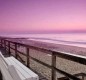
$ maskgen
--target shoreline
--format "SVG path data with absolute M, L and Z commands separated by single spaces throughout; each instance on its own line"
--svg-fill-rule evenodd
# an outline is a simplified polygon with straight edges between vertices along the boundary
M 82 64 L 72 61 L 62 58 L 61 58 L 57 56 L 56 61 L 56 66 L 57 68 L 69 73 L 73 75 L 79 73 L 86 73 L 86 66 Z M 48 64 L 51 65 L 51 57 L 53 56 L 50 56 L 46 53 L 32 49 L 31 48 L 29 54 L 30 52 L 30 56 L 31 56 Z M 30 67 L 37 71 L 41 73 L 42 74 L 44 74 L 42 75 L 48 78 L 48 80 L 50 80 L 51 77 L 50 72 L 51 74 L 51 70 L 48 68 L 39 64 L 39 63 L 34 62 L 36 61 L 31 60 L 30 62 L 32 63 L 30 65 L 32 66 Z M 75 49 L 76 51 L 76 49 L 76 48 L 72 46 L 68 47 L 70 46 L 66 46 L 65 48 L 65 44 L 63 47 L 63 45 L 59 45 L 59 44 L 55 46 L 55 44 L 50 44 L 50 45 L 43 43 L 39 42 L 41 43 L 32 41 L 31 42 L 30 46 L 32 44 L 36 46 L 37 45 L 43 47 L 46 45 L 48 46 L 44 47 L 49 49 L 53 48 L 50 46 L 54 45 L 52 46 L 57 47 L 58 45 L 58 51 L 60 48 L 60 50 L 64 48 L 65 49 L 69 47 L 69 52 L 71 49 L 71 52 L 76 52 L 72 50 Z M 56 72 L 57 78 L 63 77 L 65 76 L 57 72 L 57 74 Z M 80 47 L 78 48 L 77 47 L 77 51 L 78 49 L 80 51 Z M 81 51 L 82 49 L 83 49 L 82 47 Z
M 62 51 L 66 53 L 70 53 L 78 55 L 81 54 L 79 55 L 85 55 L 84 53 L 86 52 L 86 48 L 77 47 L 64 45 L 58 44 L 48 43 L 44 42 L 44 43 L 42 42 L 30 40 L 23 39 L 23 40 L 21 39 L 19 40 L 14 40 L 14 42 L 22 43 L 27 45 L 34 46 L 40 48 L 46 49 L 48 50 L 55 51 L 59 52 L 57 51 Z M 62 70 L 71 74 L 84 73 L 86 73 L 86 66 L 82 64 L 69 60 L 62 58 L 61 59 L 58 55 L 56 58 L 56 66 L 57 68 Z M 51 65 L 52 60 L 52 56 L 50 56 L 46 53 L 48 52 L 43 52 L 39 50 L 37 50 L 33 48 L 29 48 L 29 55 L 32 56 L 32 57 L 37 59 L 41 61 L 50 65 Z M 48 78 L 48 80 L 50 80 L 51 76 L 50 73 L 51 75 L 51 70 L 48 68 L 30 59 L 30 64 L 31 68 L 35 70 L 36 71 L 40 72 L 44 76 Z M 24 56 L 20 54 L 22 58 L 25 62 L 27 62 L 27 58 Z M 63 75 L 57 72 L 57 76 L 58 78 L 63 77 L 64 77 Z M 19 46 L 21 47 L 17 47 L 21 49 L 20 51 L 24 51 L 24 50 L 23 46 Z M 83 54 L 82 53 L 83 51 Z
M 57 51 L 62 52 L 69 53 L 83 56 L 86 56 L 86 48 L 85 47 L 81 47 L 68 45 L 61 44 L 57 43 L 59 44 L 51 43 L 44 42 L 32 40 L 23 39 L 23 41 L 21 38 L 21 40 L 17 42 L 21 43 L 22 42 L 24 44 L 28 44 L 28 45 L 37 47 L 49 50 L 59 52 Z

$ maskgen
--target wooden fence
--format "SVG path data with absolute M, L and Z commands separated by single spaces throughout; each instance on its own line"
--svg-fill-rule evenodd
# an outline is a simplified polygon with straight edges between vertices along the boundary
M 70 60 L 78 63 L 86 65 L 86 58 L 84 58 L 77 56 L 67 54 L 59 52 L 57 52 L 50 50 L 45 49 L 38 47 L 33 46 L 26 44 L 20 43 L 16 41 L 12 41 L 11 39 L 1 38 L 0 39 L 0 44 L 2 48 L 3 46 L 7 54 L 8 53 L 10 57 L 12 54 L 11 55 L 11 50 L 14 50 L 15 56 L 13 55 L 17 60 L 18 59 L 20 59 L 23 64 L 24 62 L 24 61 L 20 55 L 18 53 L 22 54 L 22 55 L 26 56 L 27 60 L 27 63 L 23 65 L 25 65 L 29 68 L 31 68 L 30 65 L 30 60 L 28 59 L 31 59 L 47 67 L 51 69 L 51 77 L 52 79 L 50 80 L 56 80 L 56 72 L 58 72 L 62 74 L 68 78 L 74 80 L 82 80 L 76 77 L 77 76 L 71 75 L 71 74 L 57 68 L 56 67 L 56 56 L 60 57 L 64 59 Z M 30 47 L 31 49 L 35 49 L 39 51 L 45 52 L 50 52 L 53 54 L 50 54 L 52 58 L 51 65 L 48 64 L 44 62 L 33 57 L 29 55 L 29 51 Z M 25 54 L 22 52 L 18 50 L 18 46 L 22 46 L 26 48 L 26 54 Z M 12 43 L 13 45 L 15 47 L 12 47 Z M 45 53 L 47 54 L 49 53 Z

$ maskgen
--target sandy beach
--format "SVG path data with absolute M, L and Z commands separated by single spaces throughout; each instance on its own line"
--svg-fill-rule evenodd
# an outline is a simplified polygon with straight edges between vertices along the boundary
M 29 45 L 38 47 L 50 50 L 59 51 L 68 52 L 69 53 L 76 54 L 84 56 L 86 56 L 86 49 L 81 47 L 70 46 L 66 45 L 59 44 L 45 43 L 34 41 L 26 41 L 28 40 L 22 42 L 25 44 L 28 43 Z M 74 75 L 75 74 L 82 73 L 86 73 L 86 66 L 79 63 L 76 63 L 76 62 L 61 58 L 57 56 L 56 59 L 56 66 L 57 68 L 67 72 Z M 31 56 L 50 65 L 51 65 L 51 52 L 47 53 L 47 54 L 44 52 L 43 52 L 30 48 L 30 51 L 29 49 L 30 56 Z M 51 80 L 51 69 L 48 68 L 30 59 L 30 67 L 36 71 L 40 73 L 49 80 Z M 26 51 L 25 47 L 20 46 L 19 48 L 18 46 L 18 50 L 21 50 L 19 51 L 25 52 Z M 64 77 L 63 76 L 63 75 L 57 72 L 56 75 L 57 73 L 57 77 L 56 78 Z M 20 54 L 21 57 L 23 57 L 23 61 L 24 59 L 26 63 L 26 57 Z
M 27 45 L 27 44 L 31 46 L 35 46 L 36 47 L 45 49 L 58 52 L 59 51 L 63 52 L 67 53 L 65 52 L 75 54 L 77 55 L 86 56 L 86 48 L 85 47 L 81 47 L 75 46 L 67 45 L 56 43 L 57 44 L 53 43 L 50 43 L 38 41 L 31 40 L 23 39 L 14 40 L 16 39 L 12 40 L 13 41 L 14 41 L 25 44 Z

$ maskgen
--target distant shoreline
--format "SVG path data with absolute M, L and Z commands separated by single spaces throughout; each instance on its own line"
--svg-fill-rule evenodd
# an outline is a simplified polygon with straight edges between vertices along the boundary
M 56 52 L 60 51 L 74 54 L 84 56 L 86 56 L 86 48 L 74 46 L 67 45 L 61 44 L 50 43 L 38 41 L 31 40 L 23 39 L 15 39 L 17 40 L 14 39 L 13 41 L 25 44 L 29 44 L 28 45 L 37 47 L 42 48 L 53 51 L 58 51 Z
M 45 32 L 40 31 L 38 32 L 39 31 L 35 32 L 26 32 L 22 33 L 24 32 L 21 33 L 17 33 L 19 32 L 15 33 L 0 33 L 0 36 L 9 35 L 21 35 L 34 34 L 86 34 L 86 30 L 71 30 L 73 31 L 70 30 L 68 31 L 49 31 L 51 32 L 47 31 L 43 31 Z

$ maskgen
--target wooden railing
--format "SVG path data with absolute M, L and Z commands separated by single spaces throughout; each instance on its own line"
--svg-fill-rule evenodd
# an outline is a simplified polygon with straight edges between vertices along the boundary
M 1 38 L 0 39 L 0 44 L 2 48 L 3 46 L 7 54 L 8 53 L 10 57 L 12 54 L 11 53 L 11 49 L 14 50 L 15 56 L 13 55 L 16 59 L 22 60 L 21 61 L 23 64 L 24 62 L 24 61 L 20 55 L 18 53 L 22 54 L 22 55 L 26 56 L 27 60 L 27 63 L 25 64 L 28 68 L 32 68 L 30 66 L 30 59 L 31 59 L 47 67 L 51 69 L 51 72 L 52 76 L 51 74 L 52 78 L 51 76 L 52 79 L 50 80 L 56 80 L 56 72 L 58 72 L 62 74 L 68 78 L 74 80 L 82 80 L 76 77 L 77 76 L 71 75 L 71 74 L 57 68 L 56 65 L 56 58 L 57 56 L 62 58 L 65 59 L 69 60 L 82 64 L 86 65 L 86 58 L 83 58 L 76 55 L 77 56 L 73 55 L 67 54 L 61 52 L 57 52 L 50 50 L 45 49 L 43 48 L 32 46 L 28 44 L 26 44 L 20 43 L 16 41 L 12 41 L 11 39 Z M 51 65 L 48 64 L 44 62 L 33 57 L 29 55 L 29 50 L 30 48 L 33 49 L 44 52 L 50 52 L 52 53 L 50 54 L 52 57 Z M 22 46 L 26 48 L 26 54 L 22 53 L 24 52 L 19 51 L 17 47 L 19 46 Z M 13 43 L 14 47 L 13 49 L 12 45 Z M 45 53 L 47 54 L 49 53 Z

